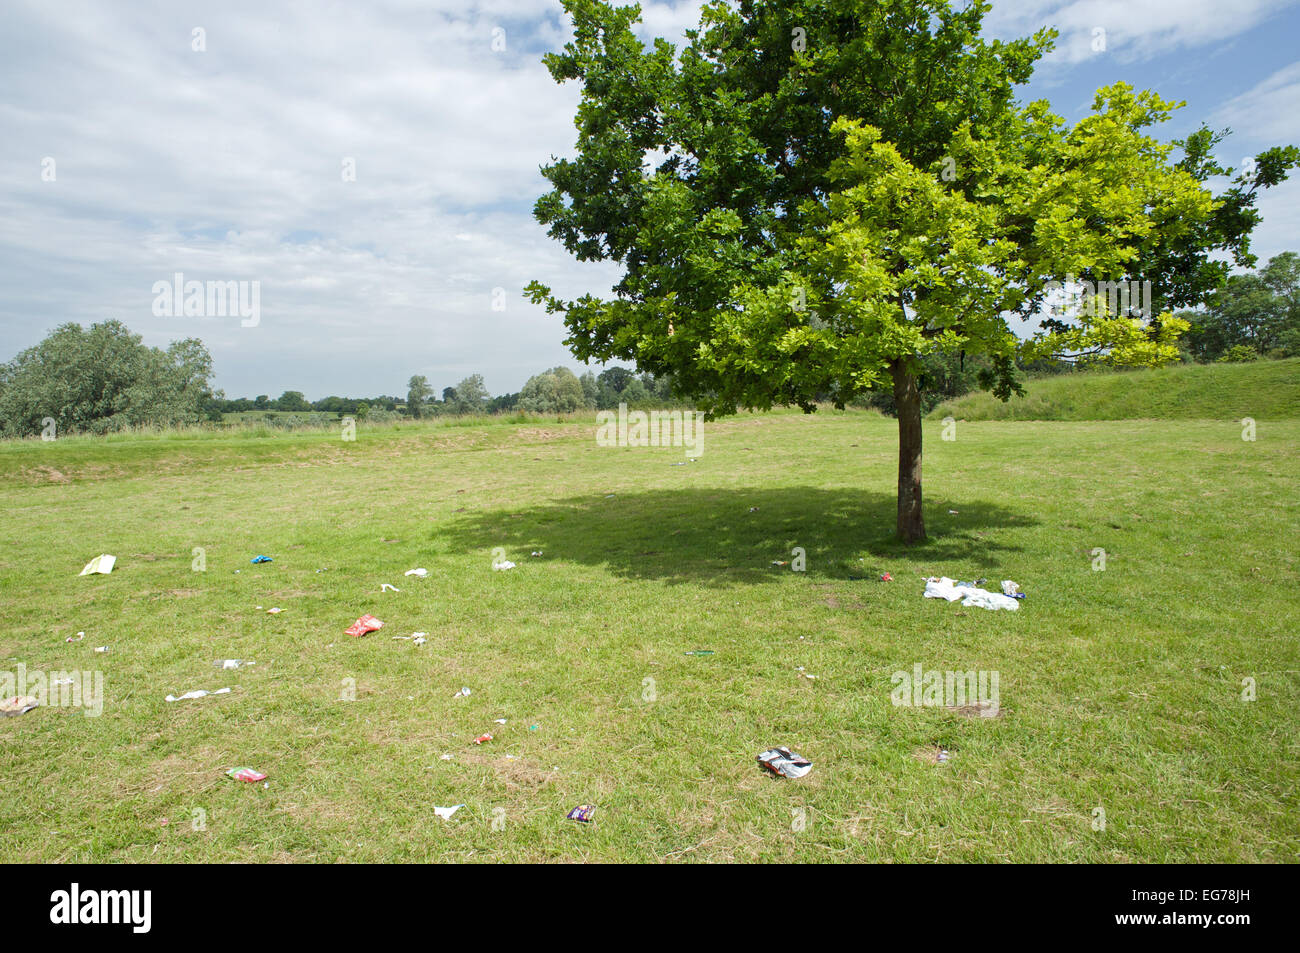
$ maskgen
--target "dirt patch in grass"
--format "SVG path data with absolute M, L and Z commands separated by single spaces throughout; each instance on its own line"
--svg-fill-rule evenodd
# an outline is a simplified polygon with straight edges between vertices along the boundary
M 45 482 L 61 484 L 66 484 L 71 483 L 71 479 L 59 470 L 49 466 L 39 466 L 24 472 L 26 472 L 34 482 Z
M 1002 718 L 1002 711 L 999 707 L 987 702 L 977 702 L 977 703 L 958 706 L 946 706 L 948 710 L 969 718 Z
M 521 758 L 509 758 L 503 754 L 490 755 L 486 752 L 471 751 L 457 756 L 457 759 L 467 764 L 483 765 L 491 768 L 508 790 L 535 790 L 551 783 L 555 777 L 554 773 L 539 767 Z
M 115 793 L 122 798 L 160 795 L 164 793 L 176 793 L 195 794 L 222 783 L 224 770 L 217 748 L 204 748 L 197 751 L 170 755 L 153 763 L 141 776 L 124 778 L 115 788 Z

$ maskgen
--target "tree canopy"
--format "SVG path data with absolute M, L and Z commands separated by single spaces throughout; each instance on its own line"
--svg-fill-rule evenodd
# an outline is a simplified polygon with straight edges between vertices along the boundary
M 131 333 L 121 322 L 112 320 L 84 327 L 74 323 L 61 324 L 43 340 L 0 367 L 0 436 L 19 437 L 42 433 L 45 417 L 54 419 L 57 433 L 82 432 L 101 433 L 139 426 L 167 426 L 201 421 L 204 402 L 211 397 L 212 360 L 202 341 L 190 338 L 175 342 L 165 349 L 145 346 L 140 335 Z
M 542 169 L 553 188 L 538 200 L 534 215 L 578 260 L 617 260 L 624 274 L 608 297 L 557 298 L 541 281 L 529 285 L 530 298 L 564 317 L 570 349 L 582 360 L 627 359 L 656 374 L 672 373 L 675 390 L 713 415 L 790 403 L 811 412 L 824 395 L 839 405 L 873 390 L 892 390 L 900 421 L 899 534 L 907 540 L 924 538 L 920 506 L 920 368 L 928 354 L 961 352 L 987 356 L 984 384 L 1004 399 L 1017 390 L 1016 359 L 1082 354 L 1133 366 L 1173 360 L 1184 322 L 1166 313 L 1123 313 L 1095 295 L 1066 314 L 1051 315 L 1027 342 L 1012 334 L 1007 316 L 1038 314 L 1063 281 L 1152 282 L 1152 304 L 1176 299 L 1170 290 L 1154 293 L 1155 283 L 1193 274 L 1210 283 L 1204 264 L 1212 247 L 1244 249 L 1254 192 L 1241 192 L 1235 218 L 1215 220 L 1222 206 L 1205 187 L 1207 139 L 1198 133 L 1190 168 L 1149 131 L 1180 105 L 1118 83 L 1098 91 L 1091 114 L 1071 126 L 1041 102 L 1020 105 L 1014 94 L 1055 39 L 1051 30 L 1006 43 L 980 37 L 987 2 L 957 7 L 945 0 L 713 0 L 680 50 L 661 38 L 648 48 L 632 32 L 640 10 L 593 0 L 563 0 L 574 22 L 574 39 L 544 60 L 556 81 L 581 81 L 576 158 L 555 160 Z M 1285 150 L 1260 156 L 1267 184 L 1279 182 L 1296 158 Z

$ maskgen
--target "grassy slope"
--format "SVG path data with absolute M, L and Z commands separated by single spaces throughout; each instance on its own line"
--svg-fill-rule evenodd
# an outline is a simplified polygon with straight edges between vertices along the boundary
M 1120 373 L 1087 373 L 1032 380 L 1026 388 L 1027 394 L 1004 403 L 987 393 L 971 394 L 939 406 L 930 415 L 934 420 L 949 416 L 965 420 L 1070 420 L 1193 419 L 1238 420 L 1248 416 L 1260 421 L 1300 417 L 1300 358 L 1281 361 L 1262 361 L 1240 364 L 1188 365 Z
M 806 860 L 1295 861 L 1300 832 L 1295 798 L 1299 509 L 1294 489 L 1300 422 L 1262 423 L 1252 444 L 1234 423 L 959 423 L 955 443 L 926 423 L 929 544 L 906 553 L 893 545 L 894 422 L 852 413 L 747 417 L 711 424 L 700 462 L 680 467 L 681 450 L 599 449 L 588 426 L 364 429 L 355 445 L 313 434 L 260 439 L 69 441 L 0 446 L 0 658 L 46 671 L 100 668 L 108 700 L 100 719 L 52 707 L 0 721 L 7 794 L 0 802 L 0 858 L 11 861 L 562 859 Z M 942 709 L 894 708 L 890 675 L 918 663 L 935 669 L 1000 671 L 1003 718 L 972 720 Z M 922 599 L 922 575 L 1016 579 L 1030 596 L 1019 613 L 995 613 Z M 788 744 L 816 762 L 811 776 L 793 783 L 761 776 L 753 755 L 770 744 Z M 364 611 L 390 626 L 358 641 L 341 631 Z M 165 694 L 226 685 L 234 694 L 168 705 Z M 238 764 L 268 772 L 270 788 L 222 780 Z M 120 557 L 112 576 L 75 576 L 100 551 Z M 808 550 L 807 573 L 770 568 L 796 545 Z M 211 666 L 218 657 L 256 658 L 258 666 L 229 674 Z M 592 826 L 563 820 L 582 801 L 598 805 Z M 943 766 L 913 756 L 937 743 L 954 754 Z M 496 545 L 520 565 L 504 574 L 489 568 Z M 1240 701 L 1242 678 L 1258 679 L 1258 701 Z M 190 571 L 194 546 L 206 548 L 207 572 Z M 1108 550 L 1107 571 L 1091 571 L 1092 548 Z M 423 648 L 389 636 L 428 631 Z M 808 810 L 807 830 L 791 830 L 795 808 Z M 433 805 L 467 805 L 447 823 Z M 340 700 L 344 679 L 356 679 L 357 700 Z M 1096 806 L 1106 808 L 1106 830 L 1091 828 Z M 423 582 L 401 575 L 415 565 L 431 570 Z M 469 741 L 486 730 L 498 738 L 480 749 Z

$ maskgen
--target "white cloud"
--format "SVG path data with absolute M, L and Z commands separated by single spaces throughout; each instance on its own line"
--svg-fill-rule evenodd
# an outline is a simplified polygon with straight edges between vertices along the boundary
M 1075 64 L 1105 55 L 1123 62 L 1150 58 L 1159 54 L 1219 43 L 1256 27 L 1272 15 L 1293 4 L 1295 0 L 1097 0 L 1008 0 L 995 3 L 985 23 L 992 32 L 1001 37 L 1028 35 L 1042 26 L 1056 27 L 1060 33 L 1056 49 L 1044 62 L 1045 66 Z M 1104 51 L 1096 50 L 1098 36 L 1104 39 Z
M 1257 144 L 1268 145 L 1300 142 L 1300 60 L 1276 72 L 1250 90 L 1226 102 L 1213 114 L 1212 123 L 1215 127 L 1230 127 L 1235 135 Z

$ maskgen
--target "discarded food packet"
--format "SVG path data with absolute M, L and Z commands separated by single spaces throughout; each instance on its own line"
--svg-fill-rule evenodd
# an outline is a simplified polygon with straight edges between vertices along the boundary
M 493 736 L 489 733 L 485 733 L 474 739 L 473 744 L 480 745 L 492 740 Z
M 1020 591 L 1018 584 L 1011 580 L 1003 580 L 1001 584 L 1002 592 L 1009 597 L 1021 599 L 1024 598 L 1024 594 Z
M 110 574 L 115 564 L 116 556 L 109 554 L 101 554 L 90 561 L 78 575 L 84 576 L 91 574 Z
M 881 575 L 880 580 L 883 582 L 889 582 L 893 581 L 892 573 L 886 572 Z
M 586 823 L 590 823 L 595 810 L 594 805 L 582 804 L 572 809 L 565 818 Z
M 0 715 L 10 717 L 24 714 L 39 706 L 39 700 L 33 696 L 10 696 L 0 700 Z
M 766 769 L 776 775 L 794 779 L 801 778 L 810 772 L 812 768 L 812 763 L 784 746 L 765 750 L 757 756 L 758 762 Z
M 231 768 L 225 773 L 230 777 L 235 780 L 252 783 L 265 780 L 267 775 L 248 767 Z
M 694 650 L 683 653 L 687 656 L 710 656 L 714 654 L 714 650 Z
M 278 614 L 284 611 L 281 607 L 272 607 L 266 610 L 268 614 Z
M 221 659 L 214 662 L 215 666 L 224 670 L 235 669 L 245 666 L 255 665 L 256 661 L 239 659 Z
M 230 693 L 232 689 L 227 687 L 213 691 L 203 690 L 191 691 L 179 696 L 167 695 L 165 700 L 169 702 L 173 702 L 181 700 L 189 700 L 201 698 L 210 695 L 217 695 Z
M 250 563 L 255 564 L 268 563 L 274 561 L 271 557 L 263 555 L 258 555 L 250 560 Z
M 404 576 L 415 576 L 421 578 L 428 576 L 428 570 L 424 568 L 415 568 L 405 572 Z
M 469 687 L 465 686 L 458 691 L 454 697 L 469 697 L 471 694 L 471 690 Z
M 65 639 L 65 642 L 69 642 L 79 641 L 85 638 L 85 631 L 80 631 L 74 636 L 70 636 Z
M 372 615 L 367 614 L 361 616 L 356 622 L 345 630 L 345 633 L 353 637 L 359 637 L 383 627 L 384 623 Z

